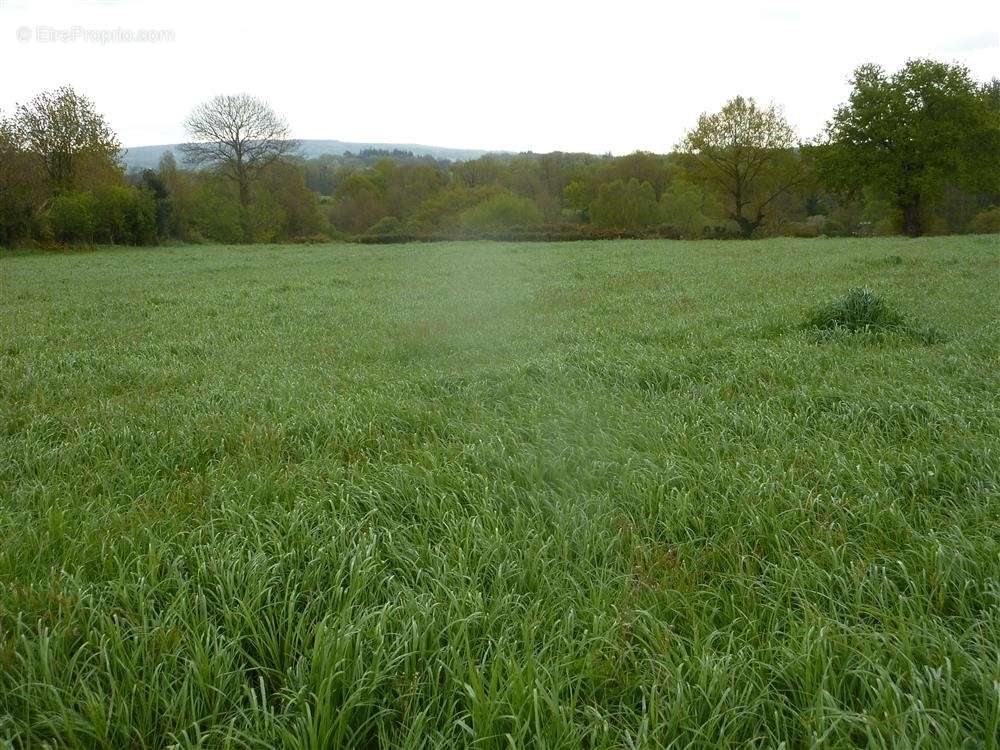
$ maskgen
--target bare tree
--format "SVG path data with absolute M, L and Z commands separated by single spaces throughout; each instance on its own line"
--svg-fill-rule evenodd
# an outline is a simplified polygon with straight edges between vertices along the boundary
M 729 102 L 717 113 L 700 115 L 696 128 L 689 132 L 679 148 L 692 156 L 695 172 L 706 182 L 714 185 L 730 204 L 730 216 L 739 226 L 742 233 L 748 237 L 763 223 L 771 203 L 803 180 L 804 172 L 801 159 L 795 149 L 796 141 L 794 132 L 778 108 L 771 106 L 763 109 L 752 99 L 737 97 Z
M 246 94 L 217 96 L 196 107 L 183 123 L 192 141 L 181 146 L 181 150 L 188 162 L 195 165 L 212 167 L 236 183 L 238 187 L 240 204 L 245 207 L 250 203 L 250 185 L 266 166 L 297 150 L 299 142 L 289 138 L 288 124 L 265 101 Z

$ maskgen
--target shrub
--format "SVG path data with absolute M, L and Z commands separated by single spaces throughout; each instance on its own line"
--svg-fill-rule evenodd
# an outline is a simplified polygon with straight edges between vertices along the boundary
M 307 245 L 320 244 L 325 244 L 331 242 L 331 238 L 326 233 L 317 233 L 309 235 L 297 235 L 288 239 L 289 243 L 294 244 L 303 244 Z
M 539 224 L 542 220 L 541 212 L 532 200 L 509 193 L 501 193 L 463 211 L 460 216 L 460 224 L 463 229 L 486 231 L 512 227 L 521 227 Z
M 366 231 L 365 235 L 376 235 L 397 236 L 403 234 L 404 230 L 404 225 L 396 216 L 387 216 L 378 220 Z
M 662 195 L 660 199 L 660 206 L 661 220 L 666 224 L 674 227 L 681 237 L 689 239 L 696 239 L 701 237 L 708 222 L 703 211 L 704 195 L 700 188 L 681 181 L 675 181 Z
M 831 237 L 841 237 L 849 234 L 843 222 L 833 218 L 826 218 L 820 226 L 820 234 Z
M 415 241 L 449 241 L 482 239 L 496 241 L 525 242 L 552 242 L 624 239 L 678 239 L 680 235 L 675 227 L 667 225 L 633 229 L 600 228 L 588 224 L 570 223 L 560 223 L 481 230 L 458 228 L 429 229 L 407 224 L 404 232 L 400 234 L 378 234 L 371 232 L 355 237 L 355 241 L 365 244 L 391 244 Z
M 590 205 L 589 212 L 593 225 L 600 228 L 633 229 L 653 226 L 660 223 L 660 207 L 656 200 L 654 189 L 649 182 L 639 182 L 636 178 L 625 181 L 620 179 L 601 185 L 598 196 Z
M 905 318 L 897 311 L 880 295 L 868 288 L 852 288 L 844 295 L 817 307 L 809 312 L 806 322 L 808 326 L 821 329 L 834 329 L 841 328 L 853 331 L 866 331 L 898 329 L 905 325 Z
M 461 185 L 455 185 L 432 194 L 420 204 L 413 215 L 407 219 L 415 228 L 422 227 L 429 231 L 434 231 L 444 228 L 453 228 L 459 226 L 459 218 L 463 212 L 497 195 L 510 192 L 496 185 L 482 185 L 472 188 Z
M 789 234 L 794 237 L 801 238 L 814 238 L 820 236 L 820 226 L 814 222 L 803 221 L 797 222 L 790 222 L 787 227 Z
M 969 227 L 969 231 L 976 234 L 985 234 L 1000 233 L 1000 205 L 977 214 L 970 222 Z
M 190 233 L 188 239 L 199 242 L 199 238 L 222 243 L 238 243 L 244 241 L 244 230 L 239 203 L 232 191 L 226 190 L 220 185 L 205 183 L 198 188 L 193 206 L 193 226 L 197 228 Z
M 281 206 L 274 199 L 273 195 L 259 190 L 255 200 L 249 206 L 239 208 L 239 213 L 243 230 L 243 241 L 258 243 L 268 243 L 277 241 L 282 236 L 282 230 L 286 223 L 286 216 Z
M 60 195 L 53 200 L 48 212 L 48 220 L 54 239 L 59 242 L 72 243 L 89 243 L 94 241 L 95 227 L 96 199 L 91 192 L 71 192 Z
M 94 240 L 101 243 L 139 245 L 154 243 L 156 235 L 156 203 L 151 193 L 122 185 L 110 185 L 95 190 L 93 207 L 94 217 Z

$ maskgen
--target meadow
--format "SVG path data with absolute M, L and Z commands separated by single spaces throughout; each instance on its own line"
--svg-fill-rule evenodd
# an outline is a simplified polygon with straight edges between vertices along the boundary
M 700 242 L 456 243 L 392 246 L 189 246 L 0 254 L 0 744 L 15 748 L 430 748 L 999 747 L 1000 730 L 1000 236 Z M 907 322 L 877 330 L 814 326 L 817 307 L 856 288 L 870 288 Z

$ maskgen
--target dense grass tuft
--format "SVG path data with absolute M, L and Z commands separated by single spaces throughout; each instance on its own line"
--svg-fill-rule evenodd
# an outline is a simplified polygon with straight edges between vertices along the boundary
M 847 293 L 819 306 L 815 307 L 807 314 L 806 325 L 820 329 L 845 329 L 851 331 L 880 331 L 901 329 L 906 323 L 904 316 L 895 309 L 885 298 L 869 288 L 857 287 L 850 289 Z
M 778 240 L 746 243 L 590 242 L 558 245 L 459 243 L 414 246 L 188 247 L 0 255 L 0 747 L 27 748 L 718 748 L 996 748 L 1000 729 L 1000 326 L 1000 244 L 995 236 L 940 239 Z M 934 320 L 950 332 L 938 347 L 906 346 L 892 333 L 861 338 L 841 323 L 821 336 L 797 328 L 803 304 L 853 287 L 882 289 L 916 320 Z M 862 328 L 897 320 L 875 299 L 827 315 Z M 888 253 L 907 259 L 890 267 L 878 261 Z

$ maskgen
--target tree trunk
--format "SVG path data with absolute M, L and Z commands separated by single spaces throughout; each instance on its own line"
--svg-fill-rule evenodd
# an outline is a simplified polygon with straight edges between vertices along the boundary
M 243 241 L 249 243 L 253 242 L 253 233 L 249 215 L 250 196 L 249 183 L 249 177 L 240 160 L 237 165 L 238 175 L 238 186 L 240 209 L 240 220 L 243 237 Z
M 238 157 L 236 167 L 236 173 L 239 192 L 239 199 L 241 207 L 245 209 L 249 204 L 250 200 L 249 191 L 249 176 L 246 167 L 242 164 L 242 159 Z
M 905 201 L 901 207 L 902 211 L 902 229 L 904 234 L 911 237 L 916 237 L 921 235 L 923 231 L 921 216 L 921 209 L 919 199 L 915 198 Z

